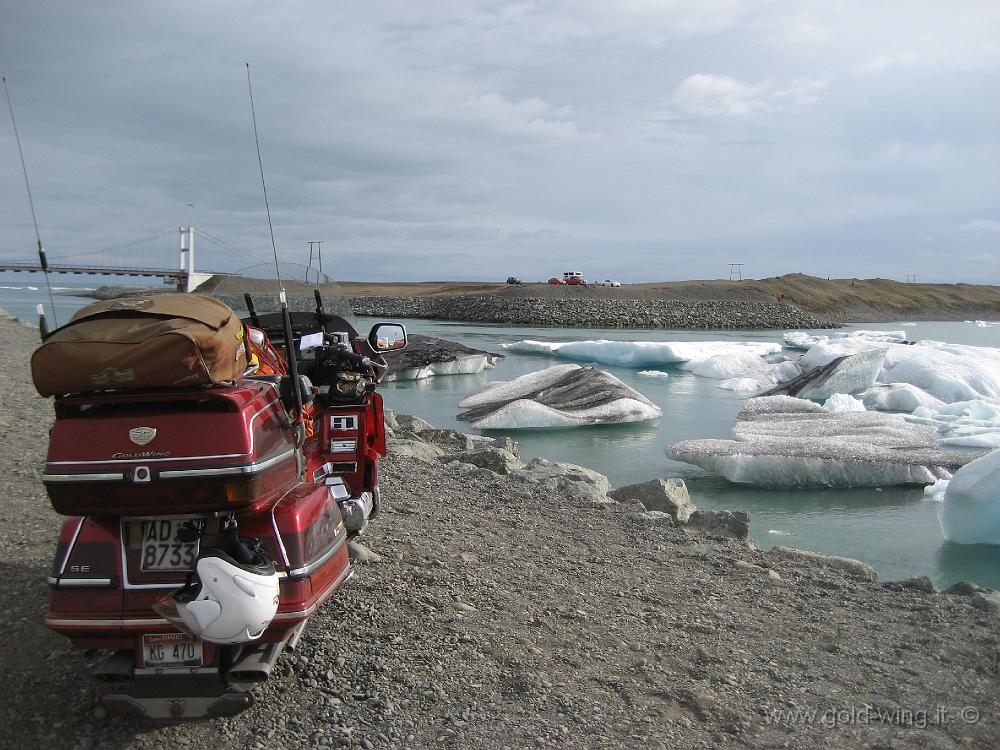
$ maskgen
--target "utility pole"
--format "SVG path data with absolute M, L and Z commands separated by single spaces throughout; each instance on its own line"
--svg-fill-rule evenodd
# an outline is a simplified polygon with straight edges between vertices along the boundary
M 742 280 L 742 267 L 745 263 L 729 263 L 730 271 L 730 280 Z
M 312 268 L 314 253 L 318 263 L 318 268 L 317 283 L 321 282 L 323 274 L 322 253 L 322 241 L 309 241 L 309 261 L 307 269 L 307 277 L 306 281 L 308 282 L 308 270 Z

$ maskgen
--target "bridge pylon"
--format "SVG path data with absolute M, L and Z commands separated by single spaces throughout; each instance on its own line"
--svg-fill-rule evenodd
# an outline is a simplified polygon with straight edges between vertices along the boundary
M 178 281 L 178 291 L 191 292 L 203 283 L 211 278 L 213 274 L 200 273 L 195 270 L 194 254 L 195 244 L 195 230 L 193 226 L 179 228 L 180 239 L 179 258 L 179 268 L 183 275 Z

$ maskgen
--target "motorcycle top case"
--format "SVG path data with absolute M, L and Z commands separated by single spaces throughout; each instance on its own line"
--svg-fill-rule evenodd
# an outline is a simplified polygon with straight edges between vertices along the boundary
M 139 297 L 123 298 L 95 303 L 79 310 L 67 324 L 49 334 L 32 356 L 31 365 L 34 385 L 41 396 L 109 390 L 131 390 L 214 385 L 237 379 L 249 365 L 244 325 L 228 306 L 214 298 L 193 294 L 166 293 Z

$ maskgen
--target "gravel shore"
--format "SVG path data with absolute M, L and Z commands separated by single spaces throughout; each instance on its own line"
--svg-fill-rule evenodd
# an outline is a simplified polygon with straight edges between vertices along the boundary
M 1000 743 L 1000 662 L 997 649 L 1000 618 L 981 597 L 936 593 L 923 582 L 879 585 L 860 569 L 795 554 L 760 553 L 744 540 L 716 537 L 674 524 L 635 505 L 603 501 L 580 482 L 539 482 L 432 455 L 413 457 L 422 440 L 394 441 L 398 449 L 382 466 L 384 510 L 363 540 L 376 555 L 358 569 L 356 580 L 313 618 L 296 653 L 285 653 L 254 707 L 235 718 L 156 727 L 107 715 L 96 703 L 98 688 L 87 675 L 95 656 L 75 651 L 42 624 L 49 594 L 44 582 L 61 519 L 51 510 L 39 480 L 52 404 L 33 393 L 27 362 L 37 337 L 23 325 L 0 319 L 0 335 L 12 366 L 0 387 L 0 458 L 8 468 L 0 546 L 3 557 L 3 624 L 9 640 L 2 659 L 8 690 L 0 707 L 1 747 L 116 748 L 295 748 L 341 746 L 372 748 L 777 748 L 994 748 Z

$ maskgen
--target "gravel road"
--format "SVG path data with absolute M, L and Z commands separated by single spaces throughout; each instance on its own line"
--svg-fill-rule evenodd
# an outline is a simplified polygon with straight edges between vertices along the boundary
M 367 748 L 654 748 L 715 747 L 908 748 L 997 747 L 1000 742 L 1000 660 L 997 655 L 1000 615 L 972 606 L 972 598 L 872 582 L 822 563 L 758 552 L 744 543 L 651 522 L 633 506 L 595 503 L 591 496 L 552 492 L 544 485 L 458 463 L 430 463 L 399 455 L 383 465 L 384 512 L 364 540 L 380 559 L 358 567 L 357 579 L 311 621 L 296 653 L 286 653 L 252 709 L 235 718 L 156 727 L 107 715 L 96 703 L 97 689 L 86 675 L 94 656 L 77 652 L 43 627 L 48 592 L 44 582 L 60 519 L 50 510 L 39 480 L 51 407 L 31 389 L 26 361 L 36 341 L 30 329 L 0 319 L 0 335 L 11 364 L 0 386 L 0 459 L 8 468 L 0 542 L 6 647 L 1 658 L 7 686 L 0 708 L 0 746 L 72 748 L 301 748 L 345 745 Z

